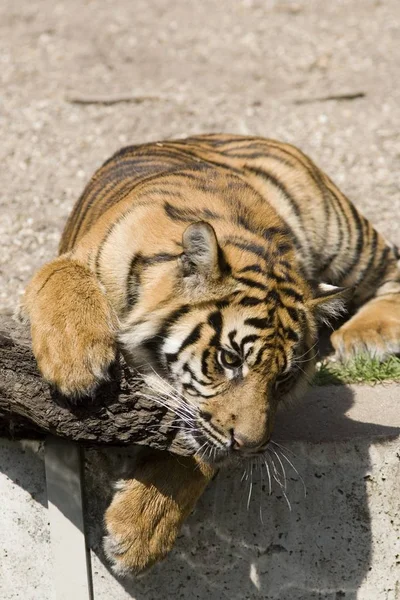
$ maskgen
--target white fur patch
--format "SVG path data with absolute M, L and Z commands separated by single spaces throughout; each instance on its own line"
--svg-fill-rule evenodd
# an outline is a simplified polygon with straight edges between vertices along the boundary
M 134 326 L 130 329 L 119 334 L 119 341 L 125 346 L 128 351 L 136 348 L 146 339 L 152 337 L 156 333 L 157 329 L 157 324 L 153 322 L 147 321 Z

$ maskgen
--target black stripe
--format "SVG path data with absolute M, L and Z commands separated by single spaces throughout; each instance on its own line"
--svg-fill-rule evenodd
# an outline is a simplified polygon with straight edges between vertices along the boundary
M 202 425 L 204 432 L 206 432 L 207 436 L 204 434 L 204 437 L 209 437 L 215 441 L 220 445 L 222 444 L 221 439 L 213 432 L 215 432 L 220 435 L 223 439 L 226 439 L 226 435 L 215 427 L 212 422 L 206 419 L 205 418 L 205 422 L 207 422 L 207 426 L 206 427 L 203 423 Z M 211 428 L 211 431 L 208 429 Z M 208 398 L 209 396 L 205 397 Z
M 249 220 L 248 215 L 240 214 L 239 210 L 240 211 L 248 210 L 246 208 L 240 205 L 237 205 L 233 210 L 231 215 L 231 220 L 237 225 L 244 228 L 249 232 L 253 234 L 259 234 L 259 226 L 254 226 Z
M 349 276 L 358 262 L 360 258 L 363 248 L 364 234 L 363 230 L 364 220 L 350 201 L 349 203 L 349 207 L 351 211 L 354 221 L 355 228 L 357 233 L 357 237 L 355 245 L 351 250 L 353 250 L 353 257 L 350 263 L 346 268 L 343 274 L 342 271 L 340 280 L 341 282 Z
M 289 234 L 289 229 L 287 228 L 283 228 L 271 226 L 263 230 L 263 237 L 268 240 L 273 236 L 280 235 L 288 236 Z
M 287 273 L 286 273 L 282 276 L 278 275 L 275 271 L 273 274 L 273 276 L 274 280 L 278 283 L 290 283 L 295 284 L 296 282 L 294 278 L 290 275 Z
M 200 391 L 191 384 L 189 383 L 183 383 L 182 385 L 183 389 L 187 392 L 193 392 L 195 393 L 190 395 L 196 396 L 205 397 L 207 396 L 203 396 Z
M 371 296 L 372 296 L 381 283 L 380 280 L 386 270 L 387 265 L 388 261 L 388 256 L 391 251 L 391 247 L 385 246 L 378 264 L 373 270 L 373 276 L 372 281 L 369 282 L 369 286 L 371 289 Z
M 299 335 L 292 329 L 283 327 L 282 330 L 284 336 L 288 339 L 292 341 L 297 342 L 299 339 Z
M 274 160 L 292 169 L 292 170 L 296 168 L 295 165 L 284 158 L 271 153 L 270 151 L 265 151 L 243 152 L 235 152 L 235 149 L 230 149 L 230 148 L 223 151 L 227 156 L 235 158 L 250 159 L 257 159 Z
M 267 249 L 264 247 L 259 245 L 252 242 L 248 242 L 247 240 L 242 240 L 238 238 L 232 238 L 221 241 L 225 245 L 231 245 L 247 252 L 254 254 L 258 257 L 267 260 L 268 256 Z
M 298 322 L 299 320 L 299 314 L 297 310 L 292 307 L 286 306 L 286 309 L 289 315 L 293 321 Z
M 369 275 L 368 274 L 375 260 L 378 241 L 378 235 L 375 229 L 372 229 L 372 241 L 369 247 L 370 255 L 367 263 L 359 272 L 357 276 L 356 281 L 351 285 L 356 286 L 362 281 L 365 274 Z
M 213 146 L 217 147 L 234 143 L 249 142 L 254 142 L 258 139 L 257 136 L 245 136 L 222 134 L 207 134 L 200 137 L 187 138 L 190 140 L 192 139 L 196 142 L 204 140 Z M 222 138 L 223 135 L 228 135 L 228 138 Z M 224 150 L 221 151 L 224 152 Z
M 263 354 L 265 350 L 265 346 L 264 346 L 260 348 L 253 363 L 253 366 L 257 366 L 260 364 L 262 357 Z
M 186 347 L 193 344 L 199 340 L 201 335 L 201 331 L 203 324 L 201 323 L 197 325 L 196 325 L 189 335 L 188 335 L 182 343 L 178 351 L 178 354 L 182 352 Z
M 275 289 L 271 289 L 273 290 L 269 290 L 265 300 L 267 301 L 271 300 L 273 301 L 279 306 L 283 305 L 282 302 L 280 295 Z M 275 307 L 272 307 L 272 310 L 275 310 Z
M 201 370 L 204 376 L 209 377 L 209 371 L 207 363 L 207 360 L 210 354 L 210 350 L 211 349 L 207 348 L 203 351 L 201 361 Z
M 197 161 L 201 160 L 206 168 L 210 165 L 215 168 L 216 165 L 221 168 L 230 173 L 235 172 L 242 176 L 244 170 L 226 164 L 222 159 L 221 161 L 217 160 L 217 157 L 214 157 L 213 160 L 209 160 L 199 155 L 198 149 L 195 151 L 188 150 L 188 147 L 183 147 L 182 149 L 175 147 L 178 142 L 176 139 L 175 141 L 170 143 L 171 144 L 164 143 L 164 146 L 172 150 L 177 154 L 185 156 L 193 157 Z M 198 162 L 196 162 L 196 169 L 200 166 Z M 174 144 L 174 146 L 171 145 Z
M 201 379 L 199 379 L 190 367 L 188 363 L 185 363 L 183 366 L 183 371 L 187 372 L 191 375 L 192 379 L 201 385 L 205 386 L 209 386 L 211 385 L 210 382 L 205 381 Z
M 226 276 L 231 274 L 232 272 L 232 268 L 226 257 L 224 252 L 219 244 L 218 243 L 217 252 L 218 267 L 221 274 Z
M 254 297 L 247 296 L 245 297 L 238 303 L 242 306 L 255 306 L 257 305 L 262 304 L 266 301 L 263 299 L 256 298 Z
M 215 311 L 209 315 L 208 320 L 209 325 L 214 329 L 215 335 L 210 339 L 209 345 L 213 347 L 218 347 L 220 344 L 220 338 L 222 331 L 223 322 L 221 313 L 219 311 Z
M 167 197 L 172 198 L 175 200 L 179 200 L 184 201 L 184 198 L 180 190 L 178 190 L 175 188 L 171 190 L 166 188 L 168 188 L 169 187 L 168 182 L 165 182 L 161 181 L 160 184 L 162 186 L 164 183 L 165 187 L 153 187 L 151 189 L 151 195 L 156 194 L 162 197 Z
M 203 219 L 217 219 L 221 218 L 221 216 L 207 208 L 196 209 L 196 210 L 193 209 L 176 207 L 168 202 L 164 202 L 164 210 L 167 216 L 173 220 L 187 222 L 199 221 Z
M 218 310 L 220 310 L 229 306 L 230 306 L 231 302 L 229 300 L 225 299 L 222 299 L 215 302 L 215 305 Z
M 329 192 L 331 201 L 330 206 L 333 211 L 335 218 L 337 231 L 338 233 L 335 248 L 330 255 L 325 258 L 324 262 L 320 265 L 319 270 L 321 275 L 327 270 L 328 270 L 333 262 L 337 257 L 342 245 L 344 235 L 341 218 L 344 214 L 342 209 L 337 198 L 331 191 L 326 188 Z M 327 225 L 328 228 L 328 222 Z
M 161 346 L 164 342 L 167 335 L 170 329 L 181 317 L 190 312 L 190 305 L 184 305 L 179 308 L 175 310 L 171 313 L 165 318 L 163 323 L 155 335 L 148 339 L 143 341 L 141 345 L 147 350 L 151 352 L 156 360 L 160 360 L 160 350 Z
M 263 318 L 251 317 L 253 318 L 249 318 L 245 319 L 244 324 L 247 325 L 260 329 L 264 329 L 272 327 L 271 326 L 271 320 L 268 318 Z
M 282 242 L 277 244 L 275 251 L 281 255 L 283 254 L 287 254 L 289 252 L 293 249 L 291 244 L 284 242 Z M 295 246 L 297 249 L 301 249 L 301 245 L 297 238 L 292 233 L 293 242 Z
M 235 277 L 235 280 L 244 284 L 250 287 L 260 289 L 264 291 L 268 289 L 265 285 L 257 281 L 248 278 L 242 277 Z
M 139 289 L 140 283 L 138 271 L 141 261 L 141 256 L 139 252 L 138 254 L 134 255 L 130 262 L 130 266 L 126 280 L 126 308 L 132 308 L 138 300 L 139 296 Z
M 219 311 L 215 311 L 209 315 L 208 318 L 208 322 L 211 327 L 218 333 L 221 333 L 222 327 L 222 317 L 220 312 Z
M 240 347 L 236 341 L 234 339 L 237 333 L 237 330 L 232 330 L 228 335 L 232 348 L 238 353 L 240 353 Z
M 175 254 L 164 252 L 163 253 L 159 253 L 152 256 L 143 256 L 141 260 L 145 266 L 150 266 L 156 264 L 173 261 L 179 258 L 180 254 Z
M 242 353 L 246 343 L 254 342 L 260 339 L 259 335 L 254 334 L 250 334 L 242 338 L 240 345 L 241 351 Z
M 285 287 L 281 286 L 280 289 L 281 292 L 286 295 L 289 296 L 298 301 L 301 302 L 303 301 L 303 297 L 300 293 L 293 289 L 288 287 Z
M 267 274 L 260 266 L 256 264 L 251 264 L 253 265 L 249 265 L 239 270 L 239 273 L 249 272 L 253 272 L 265 275 L 266 276 Z
M 266 181 L 281 191 L 289 203 L 293 211 L 301 223 L 302 221 L 302 214 L 300 209 L 296 201 L 293 196 L 286 187 L 283 182 L 269 172 L 264 169 L 254 167 L 250 167 L 246 166 L 245 170 L 250 172 Z
M 281 259 L 279 262 L 279 266 L 290 270 L 291 268 L 292 270 L 293 265 L 289 262 L 287 260 Z
M 199 340 L 201 335 L 202 323 L 196 325 L 183 341 L 177 351 L 173 353 L 165 353 L 165 357 L 169 364 L 177 361 L 176 360 L 180 357 L 179 356 L 186 347 L 193 344 Z

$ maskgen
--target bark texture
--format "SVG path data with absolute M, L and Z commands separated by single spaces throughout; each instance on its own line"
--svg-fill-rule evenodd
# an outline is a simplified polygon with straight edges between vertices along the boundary
M 111 381 L 101 386 L 93 397 L 80 399 L 73 403 L 54 390 L 40 375 L 32 352 L 28 328 L 16 324 L 10 317 L 0 315 L 0 436 L 12 438 L 40 437 L 49 433 L 72 441 L 95 445 L 130 445 L 135 444 L 146 445 L 159 450 L 168 450 L 177 454 L 186 455 L 190 453 L 183 445 L 181 435 L 173 416 L 163 408 L 139 395 L 140 389 L 133 379 L 132 374 L 121 357 L 111 373 Z

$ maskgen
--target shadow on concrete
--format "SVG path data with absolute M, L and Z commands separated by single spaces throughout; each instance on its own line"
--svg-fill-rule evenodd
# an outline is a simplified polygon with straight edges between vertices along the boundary
M 4 474 L 12 481 L 30 494 L 32 498 L 47 509 L 47 497 L 45 476 L 44 455 L 44 441 L 26 440 L 13 441 L 8 439 L 1 438 L 0 465 L 0 473 Z
M 315 388 L 301 404 L 280 414 L 275 431 L 277 456 L 273 455 L 275 468 L 269 460 L 272 494 L 265 464 L 261 463 L 255 467 L 222 472 L 210 486 L 184 527 L 175 549 L 166 560 L 139 581 L 120 580 L 120 585 L 136 600 L 164 600 L 170 598 L 209 600 L 228 598 L 232 600 L 255 599 L 294 600 L 339 599 L 356 600 L 358 588 L 371 567 L 371 529 L 366 487 L 370 469 L 369 447 L 371 443 L 400 434 L 400 428 L 357 422 L 345 416 L 353 403 L 352 389 L 343 387 Z M 94 590 L 108 580 L 109 592 L 99 598 L 111 597 L 120 589 L 116 581 L 106 573 L 107 564 L 101 549 L 102 515 L 110 499 L 110 481 L 129 465 L 129 452 L 118 450 L 112 452 L 86 451 L 86 486 L 89 542 L 95 554 L 93 558 Z M 306 496 L 299 474 L 303 479 L 307 492 Z M 286 490 L 281 488 L 286 477 Z M 282 474 L 282 464 L 287 474 Z

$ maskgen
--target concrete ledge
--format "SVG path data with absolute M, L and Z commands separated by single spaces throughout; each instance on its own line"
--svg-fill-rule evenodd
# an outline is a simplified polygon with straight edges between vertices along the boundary
M 399 534 L 400 462 L 400 387 L 387 385 L 372 387 L 337 387 L 315 388 L 299 406 L 281 412 L 276 427 L 275 439 L 285 447 L 276 447 L 281 463 L 274 454 L 275 473 L 270 462 L 271 496 L 267 471 L 262 462 L 252 469 L 234 469 L 221 473 L 209 488 L 184 527 L 175 549 L 166 561 L 140 581 L 118 581 L 109 571 L 101 551 L 102 515 L 110 496 L 112 483 L 129 464 L 132 451 L 117 449 L 85 451 L 84 489 L 86 500 L 85 525 L 91 552 L 94 600 L 126 599 L 147 600 L 183 599 L 216 600 L 228 598 L 232 600 L 396 600 L 400 598 Z M 3 502 L 0 530 L 2 545 L 0 597 L 12 600 L 22 597 L 26 600 L 55 600 L 53 562 L 48 529 L 44 471 L 41 445 L 3 441 L 0 453 L 0 486 Z M 303 478 L 307 493 L 306 497 L 299 474 Z
M 288 408 L 282 408 L 278 416 L 275 428 L 275 436 L 283 440 L 300 440 L 313 443 L 362 439 L 367 439 L 371 441 L 379 439 L 389 439 L 400 435 L 400 385 L 394 384 L 383 384 L 374 386 L 359 385 L 345 386 L 332 386 L 316 387 L 310 390 L 306 397 L 295 406 Z

